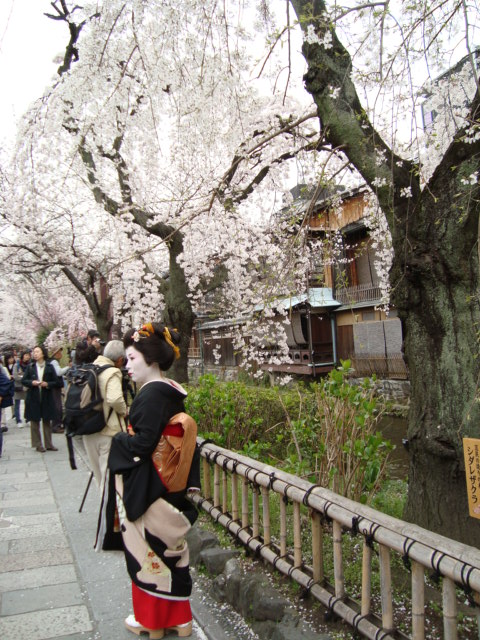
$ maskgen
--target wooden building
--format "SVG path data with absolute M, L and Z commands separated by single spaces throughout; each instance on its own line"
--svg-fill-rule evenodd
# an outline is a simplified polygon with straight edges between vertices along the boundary
M 401 324 L 394 309 L 387 313 L 380 308 L 381 294 L 378 275 L 375 268 L 376 256 L 365 218 L 367 190 L 363 188 L 341 193 L 341 204 L 338 197 L 321 196 L 313 206 L 309 196 L 295 198 L 293 210 L 297 216 L 308 225 L 310 238 L 327 242 L 331 233 L 340 236 L 341 258 L 327 264 L 318 256 L 311 265 L 308 290 L 292 297 L 278 300 L 272 306 L 279 311 L 279 321 L 284 317 L 280 312 L 287 310 L 290 323 L 287 332 L 290 361 L 282 364 L 264 366 L 267 370 L 315 377 L 331 370 L 341 360 L 350 359 L 358 376 L 376 373 L 379 377 L 406 378 L 407 373 L 401 353 L 402 343 Z M 233 326 L 240 326 L 245 319 L 226 322 L 200 320 L 197 324 L 195 340 L 197 355 L 204 367 L 237 368 L 241 363 L 240 355 L 234 352 L 231 335 Z M 291 216 L 292 208 L 283 211 Z

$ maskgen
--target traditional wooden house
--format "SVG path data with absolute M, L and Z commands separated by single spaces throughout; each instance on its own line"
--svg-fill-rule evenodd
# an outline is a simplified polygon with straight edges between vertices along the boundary
M 402 327 L 395 310 L 391 308 L 387 312 L 382 304 L 382 299 L 379 275 L 377 271 L 378 258 L 365 217 L 367 190 L 359 188 L 343 195 L 341 205 L 336 207 L 333 216 L 328 201 L 320 204 L 312 216 L 311 225 L 311 234 L 317 228 L 335 229 L 341 233 L 342 255 L 325 270 L 331 285 L 334 299 L 340 303 L 335 310 L 335 320 L 337 340 L 337 353 L 339 359 L 350 359 L 358 375 L 369 375 L 374 373 L 382 377 L 407 378 L 407 373 L 401 352 L 402 346 Z
M 350 359 L 358 375 L 377 374 L 382 377 L 406 378 L 407 374 L 401 354 L 402 338 L 401 324 L 394 310 L 387 311 L 380 309 L 381 297 L 375 251 L 365 219 L 366 203 L 366 188 L 339 193 L 323 194 L 312 205 L 312 198 L 297 191 L 294 206 L 294 213 L 307 224 L 310 238 L 318 245 L 327 244 L 335 234 L 337 255 L 334 261 L 325 260 L 325 250 L 312 260 L 307 291 L 271 303 L 272 309 L 278 311 L 278 318 L 283 320 L 285 309 L 288 313 L 287 340 L 290 360 L 281 364 L 265 365 L 266 370 L 314 377 L 328 372 L 342 359 Z M 232 344 L 232 328 L 246 322 L 242 318 L 229 322 L 198 319 L 194 343 L 201 370 L 221 369 L 224 373 L 241 365 L 240 355 L 234 351 Z M 259 309 L 252 309 L 252 314 L 257 313 Z

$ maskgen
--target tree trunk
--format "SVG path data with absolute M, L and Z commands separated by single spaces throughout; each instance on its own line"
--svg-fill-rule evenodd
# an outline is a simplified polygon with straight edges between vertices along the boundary
M 479 405 L 477 401 L 480 366 L 478 355 L 478 331 L 480 316 L 478 289 L 479 264 L 478 259 L 478 186 L 467 186 L 461 182 L 474 168 L 469 160 L 463 168 L 461 143 L 456 141 L 434 175 L 416 207 L 404 221 L 402 234 L 394 234 L 395 265 L 392 271 L 393 299 L 403 323 L 405 358 L 409 368 L 411 388 L 411 401 L 408 428 L 410 462 L 408 499 L 404 516 L 408 520 L 447 536 L 475 546 L 480 546 L 480 522 L 469 516 L 462 444 L 462 437 L 480 437 Z
M 102 277 L 97 277 L 95 273 L 91 271 L 87 271 L 88 279 L 88 284 L 84 284 L 77 276 L 71 268 L 67 267 L 62 267 L 62 271 L 70 282 L 85 299 L 94 318 L 95 325 L 100 334 L 102 340 L 107 341 L 110 337 L 110 333 L 113 323 L 113 319 L 111 311 L 111 297 L 108 293 L 108 288 L 105 281 Z M 99 296 L 96 289 L 101 291 Z
M 102 340 L 107 341 L 111 338 L 110 333 L 113 323 L 112 317 L 110 312 L 104 313 L 100 311 L 94 315 L 96 327 L 100 334 Z
M 178 265 L 178 256 L 183 250 L 182 235 L 177 233 L 168 241 L 169 255 L 169 285 L 165 295 L 165 306 L 163 316 L 164 323 L 171 328 L 177 329 L 181 333 L 180 358 L 174 362 L 169 372 L 170 376 L 178 382 L 188 382 L 188 353 L 193 326 L 194 316 L 188 294 L 188 287 L 183 269 Z

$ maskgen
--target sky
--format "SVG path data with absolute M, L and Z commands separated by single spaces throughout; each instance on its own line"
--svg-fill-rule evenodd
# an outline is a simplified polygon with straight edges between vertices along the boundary
M 13 140 L 17 121 L 36 98 L 40 97 L 55 75 L 58 64 L 54 59 L 63 55 L 68 37 L 68 29 L 64 23 L 52 20 L 44 16 L 44 12 L 53 12 L 50 0 L 0 0 L 0 86 L 1 90 L 0 111 L 0 141 Z

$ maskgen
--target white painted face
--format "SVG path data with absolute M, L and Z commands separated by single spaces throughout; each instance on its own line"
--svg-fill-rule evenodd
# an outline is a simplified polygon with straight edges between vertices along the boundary
M 147 364 L 142 353 L 137 350 L 132 345 L 126 349 L 126 357 L 127 359 L 126 368 L 133 381 L 140 385 L 151 379 L 152 375 L 152 365 Z

